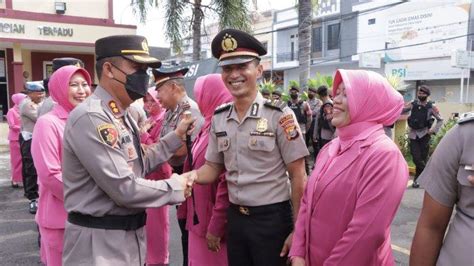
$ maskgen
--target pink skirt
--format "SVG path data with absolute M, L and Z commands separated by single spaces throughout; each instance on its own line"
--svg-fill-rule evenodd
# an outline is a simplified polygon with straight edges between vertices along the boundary
M 11 178 L 12 182 L 17 183 L 22 183 L 22 164 L 19 141 L 11 141 L 9 142 L 10 146 L 10 153 L 11 173 Z
M 189 232 L 188 255 L 188 260 L 189 266 L 228 266 L 227 255 L 227 247 L 225 242 L 221 242 L 220 246 L 220 250 L 217 252 L 210 251 L 207 247 L 207 240 L 205 237 L 201 237 L 192 231 L 187 231 Z
M 39 226 L 41 237 L 41 247 L 40 254 L 42 262 L 48 266 L 62 266 L 63 239 L 64 233 L 64 229 L 52 229 Z
M 150 208 L 146 210 L 147 214 L 147 219 L 145 228 L 146 230 L 147 249 L 146 258 L 146 264 L 169 264 L 169 219 L 168 206 L 164 206 L 159 208 Z

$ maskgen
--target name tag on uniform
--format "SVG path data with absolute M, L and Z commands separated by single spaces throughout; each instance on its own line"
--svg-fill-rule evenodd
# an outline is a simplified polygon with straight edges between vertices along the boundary
M 216 134 L 216 137 L 223 137 L 227 136 L 227 132 L 225 131 L 220 131 L 222 132 L 218 132 L 214 133 Z
M 262 132 L 254 131 L 249 133 L 251 134 L 249 135 L 254 136 L 260 136 L 273 137 L 276 135 L 272 132 Z

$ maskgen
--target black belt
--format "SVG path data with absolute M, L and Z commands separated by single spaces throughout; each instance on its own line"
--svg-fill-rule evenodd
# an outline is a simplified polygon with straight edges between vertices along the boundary
M 97 217 L 83 214 L 75 212 L 70 212 L 72 213 L 68 213 L 68 222 L 77 225 L 90 228 L 102 229 L 115 230 L 126 230 L 124 231 L 136 230 L 142 227 L 146 224 L 146 213 L 144 212 L 132 215 L 126 215 L 122 216 L 114 215 L 108 215 L 101 217 Z
M 277 210 L 282 207 L 287 206 L 289 207 L 289 210 L 291 210 L 291 205 L 289 201 L 285 201 L 281 202 L 267 205 L 255 206 L 246 206 L 238 205 L 231 203 L 230 202 L 230 207 L 238 211 L 242 214 L 247 216 L 254 215 L 262 214 L 276 211 Z

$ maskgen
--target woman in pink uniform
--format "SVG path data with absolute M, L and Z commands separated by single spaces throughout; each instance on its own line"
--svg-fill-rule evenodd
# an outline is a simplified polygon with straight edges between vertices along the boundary
M 68 115 L 77 105 L 85 100 L 91 93 L 90 89 L 91 79 L 86 70 L 75 66 L 64 66 L 56 71 L 51 77 L 48 85 L 50 94 L 53 100 L 57 103 L 50 112 L 40 117 L 35 125 L 31 150 L 34 163 L 38 174 L 39 194 L 38 211 L 36 215 L 36 221 L 39 227 L 41 238 L 41 247 L 46 255 L 46 261 L 43 262 L 48 266 L 61 265 L 64 229 L 67 216 L 64 206 L 61 162 L 62 148 L 62 144 L 64 129 Z
M 6 116 L 7 121 L 9 126 L 9 132 L 8 137 L 10 148 L 11 175 L 11 181 L 12 187 L 17 188 L 22 181 L 22 163 L 20 150 L 19 137 L 21 125 L 21 121 L 19 112 L 19 108 L 21 101 L 27 97 L 24 93 L 17 93 L 12 95 L 12 101 L 15 105 L 11 108 L 10 108 Z
M 361 70 L 341 70 L 336 71 L 333 87 L 334 104 L 332 124 L 336 127 L 338 137 L 326 145 L 319 153 L 314 170 L 307 184 L 298 215 L 290 254 L 293 265 L 394 265 L 390 237 L 390 226 L 405 191 L 408 178 L 407 164 L 395 143 L 384 134 L 383 126 L 392 124 L 399 118 L 403 105 L 402 96 L 390 86 L 386 79 L 374 72 Z
M 229 205 L 227 186 L 223 172 L 215 183 L 207 185 L 201 185 L 195 184 L 193 190 L 193 197 L 189 197 L 186 202 L 187 219 L 186 228 L 189 233 L 188 262 L 190 266 L 223 266 L 228 265 L 227 258 L 227 246 L 224 237 L 226 221 L 226 211 Z M 186 160 L 184 171 L 189 171 L 193 169 L 197 169 L 205 163 L 205 154 L 208 143 L 209 131 L 214 110 L 219 106 L 225 103 L 232 101 L 232 97 L 225 86 L 223 82 L 220 74 L 211 74 L 197 79 L 194 88 L 194 93 L 197 103 L 205 121 L 192 147 L 193 163 L 191 168 Z
M 169 208 L 167 205 L 157 208 L 150 208 L 146 210 L 147 216 L 146 226 L 147 252 L 146 265 L 169 265 Z M 148 118 L 141 127 L 141 143 L 146 144 L 152 144 L 159 141 L 160 132 L 165 112 L 156 97 L 156 91 L 154 87 L 149 89 L 148 93 L 144 99 L 144 108 L 148 114 Z M 172 173 L 172 169 L 170 165 L 165 163 L 154 171 L 146 176 L 147 179 L 157 180 L 169 178 Z

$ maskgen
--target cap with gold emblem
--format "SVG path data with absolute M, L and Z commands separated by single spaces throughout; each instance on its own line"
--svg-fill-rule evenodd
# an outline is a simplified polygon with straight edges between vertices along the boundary
M 170 67 L 166 68 L 162 67 L 158 69 L 153 69 L 152 72 L 154 76 L 155 80 L 155 84 L 156 88 L 158 88 L 166 82 L 166 81 L 176 79 L 183 79 L 186 73 L 188 72 L 189 68 L 185 67 L 179 68 L 172 68 Z
M 142 64 L 146 64 L 150 67 L 155 68 L 159 68 L 161 64 L 160 60 L 153 57 L 149 55 L 149 50 L 146 38 L 142 36 L 136 35 L 116 35 L 114 36 L 110 36 L 99 39 L 95 42 L 95 48 L 96 60 L 100 60 L 104 58 L 110 57 L 121 56 L 125 58 L 134 62 Z
M 72 65 L 83 68 L 84 66 L 84 64 L 82 60 L 76 58 L 68 57 L 64 57 L 60 58 L 57 58 L 53 59 L 52 64 L 52 70 L 53 72 L 64 66 Z
M 234 29 L 225 29 L 218 33 L 213 40 L 211 46 L 213 56 L 219 60 L 218 66 L 221 66 L 246 63 L 267 53 L 266 49 L 261 42 L 248 33 Z

